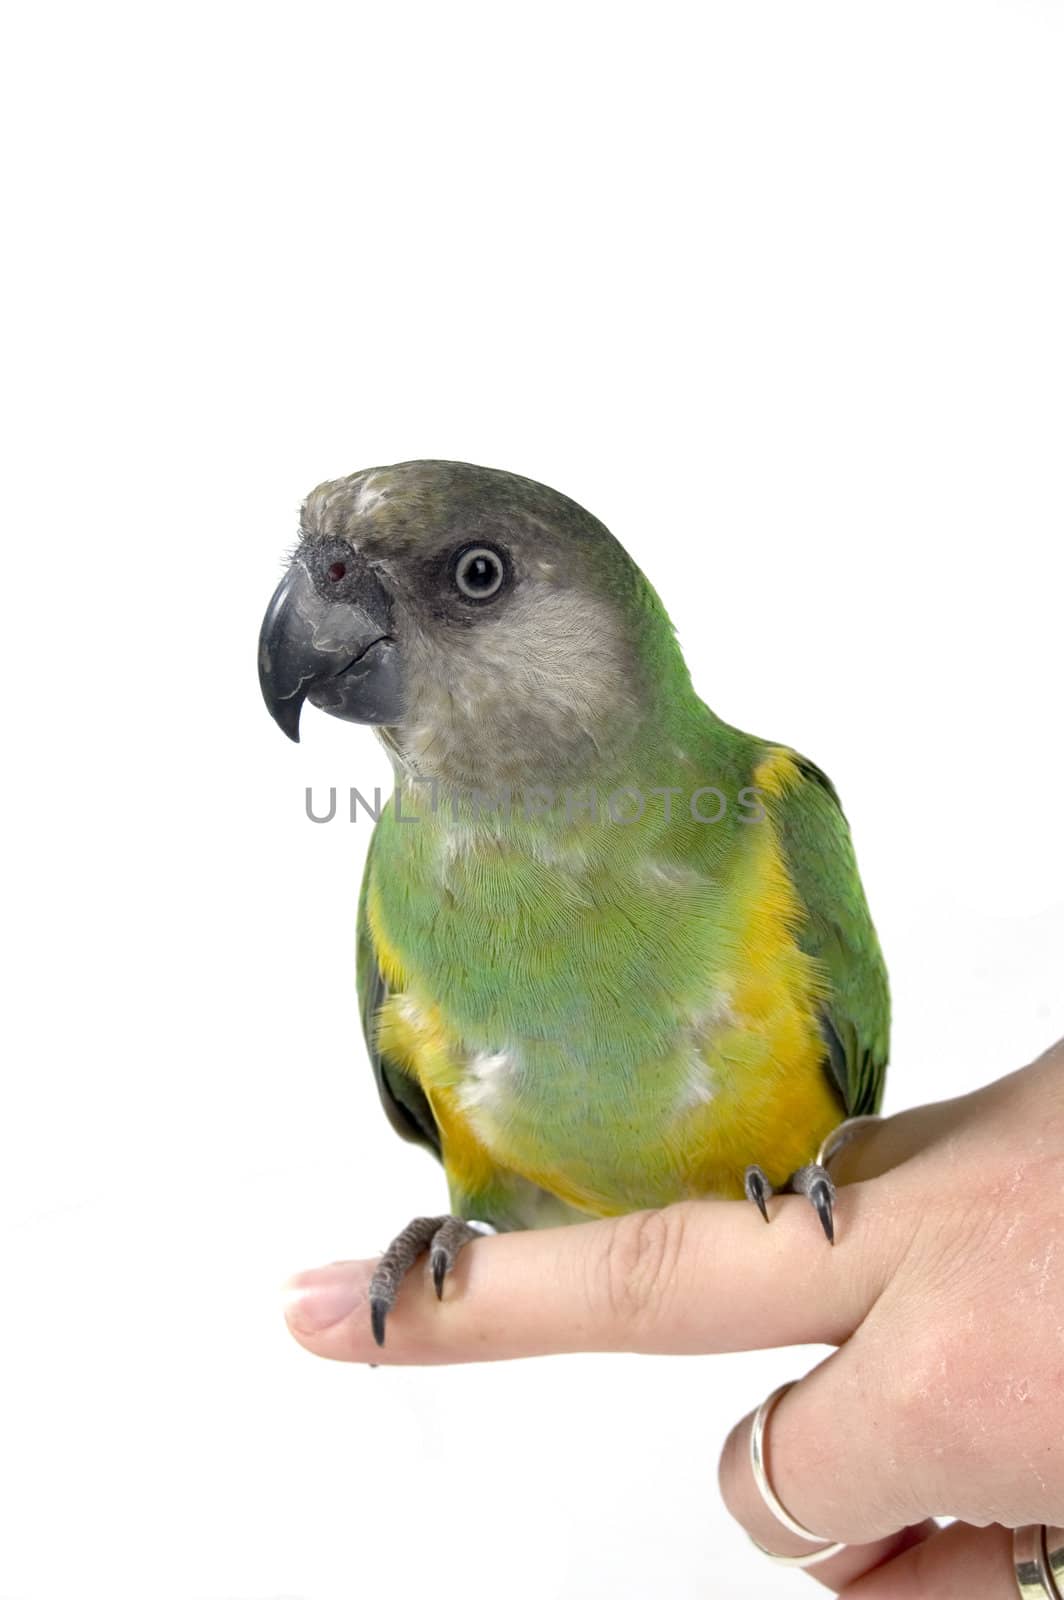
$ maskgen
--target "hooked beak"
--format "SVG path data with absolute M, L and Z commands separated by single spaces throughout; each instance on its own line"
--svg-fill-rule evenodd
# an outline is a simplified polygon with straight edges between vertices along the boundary
M 300 712 L 305 700 L 344 720 L 372 724 L 395 723 L 401 715 L 401 666 L 397 645 L 391 634 L 392 599 L 371 567 L 345 545 L 343 552 L 344 578 L 324 592 L 325 579 L 316 579 L 298 557 L 273 595 L 262 624 L 259 643 L 259 677 L 263 697 L 271 715 L 289 738 L 298 743 Z

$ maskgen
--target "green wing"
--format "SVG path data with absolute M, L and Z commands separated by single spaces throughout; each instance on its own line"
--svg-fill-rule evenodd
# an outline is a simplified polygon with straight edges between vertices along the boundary
M 772 808 L 791 876 L 808 917 L 799 942 L 822 965 L 832 989 L 822 1015 L 830 1068 L 849 1116 L 876 1113 L 881 1103 L 889 1051 L 890 1000 L 886 969 L 861 883 L 849 829 L 833 784 L 815 764 L 795 755 L 800 778 Z
M 367 918 L 366 905 L 373 861 L 373 843 L 371 839 L 360 892 L 357 929 L 357 985 L 363 1031 L 380 1098 L 386 1114 L 394 1130 L 406 1140 L 423 1145 L 441 1158 L 440 1133 L 427 1098 L 418 1083 L 389 1060 L 380 1050 L 377 1043 L 377 1013 L 390 992 L 379 966 Z

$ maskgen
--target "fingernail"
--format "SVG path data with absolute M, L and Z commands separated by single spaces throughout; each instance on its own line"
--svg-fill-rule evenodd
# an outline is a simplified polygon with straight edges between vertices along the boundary
M 286 1320 L 293 1329 L 304 1334 L 319 1333 L 345 1318 L 366 1298 L 364 1281 L 356 1263 L 339 1262 L 298 1274 L 285 1285 L 283 1291 Z

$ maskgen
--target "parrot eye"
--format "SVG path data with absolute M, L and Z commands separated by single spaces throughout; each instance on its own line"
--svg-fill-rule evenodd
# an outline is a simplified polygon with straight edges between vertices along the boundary
M 340 581 L 346 575 L 346 565 L 342 562 L 338 561 L 333 563 L 328 567 L 326 575 L 331 582 L 335 583 Z
M 467 548 L 459 553 L 454 569 L 454 581 L 461 594 L 470 600 L 483 601 L 494 597 L 502 588 L 506 575 L 506 569 L 502 555 L 492 547 L 480 545 Z

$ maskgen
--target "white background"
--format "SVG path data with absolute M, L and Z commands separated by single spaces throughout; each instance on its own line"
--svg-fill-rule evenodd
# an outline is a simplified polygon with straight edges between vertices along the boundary
M 1064 1031 L 1061 686 L 1064 14 L 1047 0 L 806 4 L 182 5 L 42 6 L 10 14 L 2 91 L 8 160 L 5 666 L 7 1030 L 0 1156 L 0 1592 L 6 1597 L 487 1597 L 799 1596 L 809 1583 L 764 1565 L 716 1505 L 716 1452 L 732 1420 L 816 1352 L 681 1361 L 587 1358 L 451 1371 L 371 1371 L 316 1363 L 286 1337 L 276 1287 L 291 1270 L 379 1248 L 408 1215 L 443 1202 L 439 1170 L 390 1134 L 364 1061 L 353 987 L 354 910 L 366 825 L 313 828 L 302 816 L 305 784 L 388 782 L 370 734 L 308 713 L 298 750 L 274 728 L 257 696 L 254 641 L 304 494 L 319 479 L 420 454 L 469 459 L 542 478 L 593 508 L 644 565 L 675 617 L 700 690 L 724 717 L 812 754 L 840 786 L 891 968 L 896 1012 L 890 1108 L 951 1094 L 1022 1063 Z

